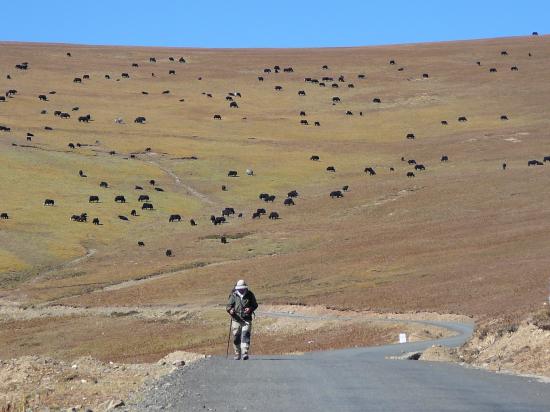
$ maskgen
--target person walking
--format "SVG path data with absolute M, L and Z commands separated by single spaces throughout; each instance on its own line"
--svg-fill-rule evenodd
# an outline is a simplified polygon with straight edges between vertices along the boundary
M 249 358 L 248 351 L 249 353 L 252 325 L 252 317 L 258 306 L 255 296 L 252 291 L 249 290 L 248 286 L 244 280 L 239 280 L 230 295 L 226 309 L 231 317 L 231 332 L 233 336 L 234 360 L 246 360 Z

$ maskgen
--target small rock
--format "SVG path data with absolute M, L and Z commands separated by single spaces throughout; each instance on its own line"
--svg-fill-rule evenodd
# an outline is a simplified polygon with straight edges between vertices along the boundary
M 106 411 L 108 411 L 121 407 L 125 405 L 124 401 L 120 400 L 111 400 L 107 406 Z

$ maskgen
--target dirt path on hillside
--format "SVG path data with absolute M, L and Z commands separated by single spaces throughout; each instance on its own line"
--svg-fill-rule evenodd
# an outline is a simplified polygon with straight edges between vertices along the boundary
M 86 260 L 93 256 L 97 253 L 97 250 L 91 248 L 86 250 L 86 254 L 71 260 L 52 267 L 45 268 L 44 270 L 40 270 L 36 276 L 31 279 L 29 283 L 33 284 L 43 279 L 44 276 L 55 271 L 61 270 Z
M 206 195 L 200 192 L 191 186 L 183 182 L 180 177 L 176 175 L 173 171 L 162 165 L 157 161 L 150 158 L 152 157 L 148 154 L 149 159 L 147 162 L 154 165 L 174 179 L 175 184 L 185 189 L 189 195 L 193 196 L 205 203 L 212 206 L 216 206 L 218 204 L 215 202 Z

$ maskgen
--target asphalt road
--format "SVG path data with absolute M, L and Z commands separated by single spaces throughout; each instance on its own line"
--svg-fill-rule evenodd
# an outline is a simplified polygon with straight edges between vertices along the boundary
M 301 411 L 473 411 L 550 411 L 550 384 L 541 383 L 533 379 L 494 373 L 447 363 L 400 360 L 387 360 L 387 356 L 426 349 L 434 341 L 323 352 L 292 356 L 254 356 L 248 361 L 234 361 L 219 357 L 213 357 L 178 370 L 160 381 L 146 393 L 141 404 L 137 405 L 137 410 L 204 411 L 256 411 L 260 412 Z M 436 343 L 452 346 L 461 345 L 472 334 L 472 326 L 457 323 L 427 322 L 458 331 L 457 336 L 440 340 Z

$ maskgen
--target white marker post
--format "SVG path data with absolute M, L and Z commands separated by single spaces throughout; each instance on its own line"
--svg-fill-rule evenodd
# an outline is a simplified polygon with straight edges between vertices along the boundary
M 405 343 L 407 343 L 407 337 L 406 333 L 400 333 L 399 336 L 399 342 L 400 344 Z

